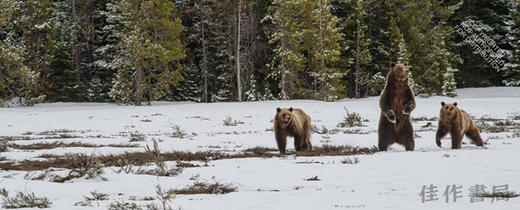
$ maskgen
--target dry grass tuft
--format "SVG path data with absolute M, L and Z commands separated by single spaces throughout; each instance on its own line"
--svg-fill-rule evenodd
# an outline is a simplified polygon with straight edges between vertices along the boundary
M 187 186 L 181 189 L 173 189 L 169 190 L 170 195 L 171 194 L 225 194 L 233 192 L 235 192 L 237 188 L 232 186 L 229 184 L 225 185 L 217 182 L 215 183 L 207 183 L 198 181 L 191 185 Z
M 280 155 L 275 148 L 259 147 L 254 147 L 243 151 L 239 153 L 230 154 L 219 151 L 203 151 L 195 152 L 177 151 L 158 153 L 154 153 L 154 155 L 160 154 L 162 161 L 195 161 L 208 162 L 213 160 L 247 158 L 263 158 L 282 157 L 285 155 Z M 9 162 L 4 162 L 0 163 L 0 168 L 7 170 L 21 170 L 25 171 L 44 170 L 51 167 L 58 168 L 75 169 L 74 160 L 73 156 L 69 155 L 60 156 L 50 155 L 41 155 L 40 158 L 46 158 L 50 160 L 46 161 L 26 160 L 17 163 Z M 335 156 L 364 155 L 373 154 L 379 151 L 376 146 L 370 147 L 356 147 L 348 145 L 324 145 L 320 147 L 314 147 L 312 151 L 305 151 L 292 153 L 288 152 L 287 155 L 294 154 L 298 156 Z M 106 167 L 115 166 L 120 166 L 126 162 L 136 166 L 140 166 L 157 161 L 155 157 L 148 152 L 133 152 L 117 155 L 108 155 L 96 157 L 97 161 Z
M 7 151 L 8 141 L 5 139 L 0 139 L 0 152 L 5 152 Z
M 10 147 L 14 149 L 27 150 L 41 150 L 52 149 L 62 147 L 85 147 L 89 148 L 108 147 L 139 147 L 139 145 L 137 144 L 117 144 L 101 145 L 91 144 L 79 142 L 74 142 L 66 143 L 59 141 L 54 141 L 56 142 L 44 143 L 38 143 L 22 145 L 20 144 L 9 144 L 9 148 Z
M 310 178 L 305 179 L 305 181 L 318 181 L 322 180 L 317 177 L 319 176 L 315 176 Z
M 356 155 L 360 155 L 373 154 L 379 151 L 377 147 L 373 146 L 374 147 L 356 147 L 348 145 L 324 145 L 321 147 L 314 147 L 312 151 L 307 151 L 299 152 L 295 153 L 300 156 L 341 156 Z

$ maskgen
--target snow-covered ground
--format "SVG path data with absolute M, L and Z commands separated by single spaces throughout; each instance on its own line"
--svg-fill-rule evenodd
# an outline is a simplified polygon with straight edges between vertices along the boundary
M 192 184 L 195 180 L 228 184 L 238 188 L 236 192 L 220 195 L 177 195 L 171 202 L 173 209 L 284 209 L 447 209 L 519 209 L 520 198 L 513 198 L 508 201 L 487 198 L 482 202 L 470 202 L 469 189 L 476 184 L 485 185 L 490 193 L 494 186 L 508 185 L 510 191 L 520 192 L 520 131 L 513 129 L 500 133 L 482 132 L 482 137 L 487 143 L 484 148 L 477 148 L 466 139 L 461 150 L 450 150 L 449 135 L 443 142 L 443 148 L 438 148 L 435 143 L 436 121 L 415 120 L 416 143 L 415 152 L 405 152 L 403 147 L 394 144 L 389 152 L 380 152 L 370 155 L 357 155 L 359 164 L 343 164 L 344 156 L 318 156 L 312 157 L 289 155 L 284 157 L 228 159 L 209 162 L 207 167 L 185 168 L 180 175 L 172 177 L 116 173 L 117 167 L 104 168 L 103 180 L 74 179 L 63 183 L 26 179 L 26 171 L 0 170 L 0 187 L 12 192 L 20 191 L 48 197 L 54 209 L 106 209 L 112 202 L 121 201 L 145 204 L 159 201 L 133 201 L 133 197 L 155 196 L 156 185 L 160 184 L 163 189 L 180 188 Z M 333 129 L 344 118 L 344 107 L 368 120 L 365 127 L 359 127 L 363 134 L 322 134 L 314 133 L 311 139 L 313 146 L 330 145 L 348 145 L 366 147 L 377 145 L 377 127 L 379 116 L 378 97 L 357 100 L 347 99 L 337 102 L 325 102 L 306 100 L 203 104 L 189 103 L 155 103 L 151 106 L 138 107 L 88 103 L 64 103 L 42 104 L 31 107 L 10 108 L 0 109 L 0 136 L 27 137 L 23 140 L 10 139 L 9 144 L 23 145 L 46 142 L 78 142 L 98 145 L 139 144 L 139 147 L 61 147 L 49 149 L 28 150 L 10 148 L 0 154 L 6 161 L 41 160 L 40 156 L 46 154 L 62 155 L 66 153 L 81 153 L 101 155 L 143 151 L 145 145 L 153 145 L 153 140 L 158 140 L 160 151 L 202 151 L 217 150 L 229 153 L 234 153 L 257 146 L 275 148 L 275 140 L 271 129 L 276 107 L 300 107 L 311 116 L 313 125 Z M 430 118 L 438 117 L 441 101 L 459 103 L 458 107 L 465 110 L 475 119 L 494 118 L 514 124 L 520 124 L 520 88 L 462 88 L 457 98 L 437 97 L 417 98 L 417 108 L 412 114 L 413 118 Z M 72 206 L 94 190 L 109 194 L 109 200 L 94 202 L 94 207 Z M 431 184 L 437 187 L 436 200 L 422 203 L 420 193 L 423 187 Z M 450 201 L 446 203 L 444 193 L 448 185 L 462 186 L 457 201 L 453 203 L 453 194 L 449 194 Z M 76 138 L 63 138 L 38 134 L 42 132 L 67 129 L 66 134 Z M 145 141 L 131 142 L 129 134 L 138 132 L 147 136 Z M 188 135 L 184 138 L 171 137 L 176 125 Z M 242 122 L 235 126 L 225 126 L 223 121 L 228 118 Z M 318 175 L 319 181 L 305 180 Z M 291 138 L 288 143 L 288 149 L 293 149 Z M 430 121 L 434 127 L 423 128 Z

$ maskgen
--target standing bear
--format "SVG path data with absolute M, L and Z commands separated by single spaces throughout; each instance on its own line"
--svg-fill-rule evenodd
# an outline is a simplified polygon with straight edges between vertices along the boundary
M 414 94 L 408 83 L 408 78 L 409 72 L 407 63 L 399 64 L 391 63 L 390 70 L 387 76 L 386 84 L 380 96 L 380 106 L 381 112 L 378 129 L 378 146 L 380 151 L 387 151 L 389 146 L 395 143 L 403 145 L 407 151 L 414 151 L 414 134 L 410 114 L 416 107 Z
M 294 137 L 294 146 L 296 151 L 304 151 L 312 149 L 312 146 L 310 142 L 311 130 L 311 119 L 303 110 L 299 109 L 293 109 L 292 107 L 288 109 L 284 109 L 277 107 L 277 112 L 274 119 L 274 131 L 277 144 L 279 150 L 281 154 L 285 154 L 286 145 L 287 141 L 287 137 Z
M 460 149 L 461 147 L 463 136 L 465 135 L 471 139 L 477 146 L 483 146 L 483 141 L 480 135 L 478 128 L 474 124 L 472 120 L 468 114 L 463 110 L 459 109 L 456 102 L 452 104 L 446 104 L 445 102 L 441 102 L 442 107 L 440 112 L 440 116 L 438 125 L 438 129 L 436 135 L 436 142 L 439 147 L 441 147 L 441 139 L 449 132 L 451 136 L 452 145 L 452 149 Z

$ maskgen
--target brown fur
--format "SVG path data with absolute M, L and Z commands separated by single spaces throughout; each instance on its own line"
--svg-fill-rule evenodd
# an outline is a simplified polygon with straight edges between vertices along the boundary
M 287 141 L 287 137 L 294 137 L 294 145 L 296 151 L 300 151 L 311 150 L 312 146 L 310 141 L 311 131 L 311 119 L 303 110 L 299 109 L 294 109 L 292 108 L 286 109 L 277 108 L 277 112 L 274 119 L 274 129 L 275 137 L 277 142 L 278 148 L 281 154 L 285 154 L 286 145 Z
M 415 99 L 414 94 L 408 83 L 408 67 L 407 63 L 403 64 L 398 64 L 392 63 L 387 78 L 387 82 L 380 96 L 380 104 L 381 112 L 378 130 L 378 145 L 380 151 L 386 151 L 391 144 L 396 143 L 403 145 L 407 151 L 414 151 L 414 144 L 413 127 L 411 121 L 410 114 L 415 108 Z
M 441 102 L 442 107 L 440 113 L 440 115 L 436 137 L 436 142 L 439 147 L 441 147 L 441 139 L 448 133 L 450 133 L 452 142 L 452 149 L 460 149 L 461 147 L 463 136 L 465 135 L 469 138 L 478 146 L 483 146 L 483 142 L 480 136 L 479 130 L 474 124 L 471 118 L 465 111 L 458 108 L 456 103 L 448 104 Z

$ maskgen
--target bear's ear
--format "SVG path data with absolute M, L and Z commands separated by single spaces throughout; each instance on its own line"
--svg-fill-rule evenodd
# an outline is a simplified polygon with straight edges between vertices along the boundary
M 445 102 L 442 101 L 441 104 L 443 107 L 445 104 Z
M 407 67 L 408 66 L 408 62 L 406 62 L 403 64 Z
M 277 112 L 280 112 L 282 110 L 280 109 L 282 108 L 278 107 L 276 108 Z
M 292 106 L 291 108 L 290 106 L 289 111 L 292 112 L 293 110 Z
M 396 64 L 393 62 L 391 62 L 390 67 L 393 68 Z
M 457 102 L 456 102 L 452 104 L 455 106 L 457 106 Z

